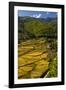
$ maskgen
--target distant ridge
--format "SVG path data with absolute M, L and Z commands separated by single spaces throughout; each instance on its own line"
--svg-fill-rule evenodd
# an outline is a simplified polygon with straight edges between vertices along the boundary
M 53 18 L 54 17 L 50 18 L 51 17 L 43 18 L 36 18 L 27 16 L 23 17 L 19 16 L 19 18 L 18 16 L 19 20 L 27 20 L 28 18 L 28 22 L 30 20 L 38 20 L 42 22 L 48 22 L 55 21 L 56 22 L 57 21 L 57 17 Z

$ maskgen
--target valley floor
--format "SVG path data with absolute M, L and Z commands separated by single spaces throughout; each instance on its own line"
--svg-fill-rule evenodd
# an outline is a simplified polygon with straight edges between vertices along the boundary
M 43 38 L 39 38 L 37 39 L 33 39 L 25 41 L 24 41 L 18 45 L 18 79 L 22 79 L 33 78 L 46 78 L 50 77 L 48 78 L 53 77 L 57 77 L 57 53 L 55 49 L 53 47 L 51 50 L 50 45 L 50 43 L 46 40 L 48 39 Z M 57 42 L 55 41 L 57 40 L 53 41 L 53 42 Z

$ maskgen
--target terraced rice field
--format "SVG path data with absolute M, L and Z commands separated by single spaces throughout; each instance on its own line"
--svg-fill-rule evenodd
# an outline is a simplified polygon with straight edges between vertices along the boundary
M 41 78 L 46 77 L 44 78 L 48 77 L 49 72 L 49 68 L 50 62 L 49 63 L 50 59 L 49 56 L 50 56 L 52 52 L 49 53 L 49 49 L 48 46 L 49 44 L 45 39 L 41 38 L 40 39 L 36 39 L 28 40 L 23 42 L 18 45 L 18 79 L 22 79 L 33 78 Z

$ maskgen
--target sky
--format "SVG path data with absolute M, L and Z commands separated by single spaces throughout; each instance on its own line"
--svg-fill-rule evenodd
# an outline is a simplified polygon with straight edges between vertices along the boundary
M 49 17 L 52 18 L 57 17 L 57 12 L 52 12 L 40 11 L 30 11 L 22 10 L 18 10 L 18 16 L 22 17 L 20 16 L 24 17 L 22 16 L 28 16 L 36 18 L 45 18 Z

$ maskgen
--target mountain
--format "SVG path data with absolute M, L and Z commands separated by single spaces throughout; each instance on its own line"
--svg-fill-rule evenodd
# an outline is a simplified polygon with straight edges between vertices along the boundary
M 48 18 L 50 17 L 46 18 L 40 18 L 26 17 L 18 17 L 18 37 L 19 41 L 22 40 L 24 40 L 32 38 L 43 37 L 48 37 L 46 38 L 51 37 L 57 37 L 57 18 Z
M 27 16 L 25 17 L 18 17 L 19 22 L 20 21 L 24 20 L 25 21 L 34 20 L 38 20 L 42 22 L 50 22 L 55 21 L 56 23 L 57 17 L 53 18 L 54 17 L 50 18 L 51 17 L 43 18 L 36 18 Z

